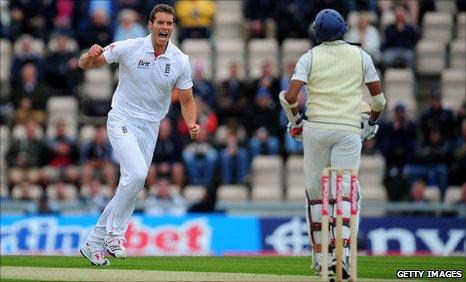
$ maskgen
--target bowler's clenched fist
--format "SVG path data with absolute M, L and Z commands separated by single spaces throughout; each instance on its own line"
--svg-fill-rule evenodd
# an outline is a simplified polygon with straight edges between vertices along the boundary
M 198 124 L 192 123 L 190 123 L 186 126 L 188 126 L 188 129 L 191 139 L 196 140 L 198 137 L 200 130 L 200 126 Z
M 90 49 L 89 49 L 87 53 L 88 55 L 91 59 L 95 59 L 99 57 L 104 51 L 104 50 L 100 45 L 96 44 L 95 44 L 93 45 L 92 45 Z

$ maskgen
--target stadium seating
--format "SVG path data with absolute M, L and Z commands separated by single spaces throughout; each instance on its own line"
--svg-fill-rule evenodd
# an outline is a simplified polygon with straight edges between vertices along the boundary
M 449 66 L 450 68 L 466 70 L 466 44 L 464 39 L 455 39 L 457 40 L 452 40 L 450 43 L 450 59 Z
M 187 201 L 190 202 L 195 202 L 199 201 L 204 197 L 206 193 L 206 189 L 204 186 L 198 185 L 188 185 L 184 187 L 182 191 L 182 194 Z
M 217 194 L 217 199 L 221 201 L 244 201 L 248 199 L 249 197 L 249 190 L 247 186 L 241 185 L 221 185 L 218 187 Z
M 113 189 L 107 185 L 104 185 L 102 184 L 98 186 L 101 188 L 99 188 L 101 195 L 105 197 L 110 198 L 113 196 Z M 84 186 L 81 186 L 80 193 L 79 193 L 81 197 L 86 198 L 90 197 L 90 187 L 86 185 L 82 185 Z
M 458 13 L 457 20 L 457 25 L 456 23 L 457 31 L 457 38 L 460 39 L 465 39 L 466 35 L 466 12 L 460 12 L 462 13 Z
M 216 46 L 216 64 L 215 81 L 219 82 L 229 76 L 229 67 L 233 62 L 237 64 L 239 68 L 239 77 L 244 79 L 246 76 L 245 51 L 245 42 L 241 39 L 229 39 L 225 38 L 217 41 Z
M 217 1 L 217 13 L 215 17 L 215 39 L 219 42 L 225 39 L 243 38 L 243 32 L 242 23 L 243 19 L 242 14 L 242 1 L 233 0 L 231 1 Z
M 272 156 L 258 155 L 252 160 L 250 172 L 251 176 L 252 192 L 251 196 L 253 200 L 281 200 L 282 196 L 282 173 L 283 165 L 282 160 L 280 156 Z
M 445 195 L 444 202 L 447 203 L 454 203 L 458 202 L 461 197 L 461 188 L 456 186 L 451 186 L 447 188 Z
M 412 118 L 415 117 L 417 106 L 414 94 L 414 72 L 410 69 L 398 69 L 390 68 L 385 71 L 384 82 L 384 92 L 387 97 L 387 102 L 388 108 L 386 112 L 390 114 L 391 109 L 393 109 L 396 104 L 400 102 L 404 103 L 408 113 Z
M 285 69 L 287 64 L 291 62 L 297 62 L 300 57 L 308 51 L 311 47 L 310 40 L 306 39 L 286 39 L 282 42 L 281 49 L 281 70 Z
M 303 201 L 305 198 L 304 174 L 303 167 L 304 159 L 302 155 L 293 155 L 288 157 L 285 166 L 285 173 L 286 181 L 285 179 L 286 189 L 286 200 L 296 200 Z
M 76 186 L 72 184 L 64 184 L 64 196 L 66 200 L 72 200 L 77 199 L 78 193 L 77 189 L 78 190 Z M 50 184 L 46 189 L 46 193 L 49 199 L 57 199 L 58 194 L 57 193 L 57 185 L 61 185 L 59 184 Z
M 428 202 L 433 203 L 440 203 L 440 191 L 439 187 L 435 186 L 429 186 L 425 189 L 424 196 L 425 198 Z
M 48 100 L 47 105 L 47 124 L 48 124 L 46 133 L 48 137 L 54 136 L 55 132 L 55 125 L 54 125 L 57 121 L 62 120 L 66 123 L 67 127 L 67 135 L 73 138 L 77 138 L 77 128 L 79 121 L 79 107 L 78 102 L 76 98 L 71 96 L 53 96 Z
M 39 185 L 31 184 L 30 187 L 28 187 L 30 199 L 36 200 L 40 198 L 42 194 L 42 189 Z M 21 197 L 21 189 L 19 185 L 15 185 L 12 189 L 11 195 L 12 199 L 20 199 Z
M 9 40 L 4 39 L 0 39 L 0 82 L 2 85 L 2 89 L 4 84 L 9 84 L 8 82 L 10 78 L 10 72 L 12 60 L 12 45 Z M 3 96 L 5 94 L 1 94 L 3 98 Z
M 23 139 L 26 138 L 26 127 L 23 125 L 17 125 L 15 126 L 14 126 L 11 133 L 11 137 L 15 140 Z M 35 136 L 40 139 L 44 138 L 44 130 L 42 129 L 43 128 L 38 126 L 36 129 Z
M 187 39 L 182 42 L 181 49 L 184 52 L 189 55 L 191 67 L 194 69 L 197 65 L 202 65 L 204 69 L 204 76 L 208 79 L 212 79 L 213 75 L 213 64 L 212 47 L 210 41 L 207 39 Z
M 438 12 L 445 12 L 450 14 L 451 15 L 455 13 L 456 11 L 456 6 L 455 1 L 449 1 L 439 0 L 435 0 L 435 7 Z
M 444 12 L 426 12 L 423 19 L 422 28 L 423 32 L 422 37 L 428 39 L 432 39 L 437 41 L 448 42 L 452 37 L 453 23 L 453 19 L 451 14 Z
M 429 39 L 423 39 L 418 42 L 416 49 L 416 69 L 418 74 L 423 75 L 439 75 L 446 66 L 446 43 L 442 41 Z
M 109 66 L 104 66 L 99 68 L 87 70 L 85 73 L 85 77 L 82 92 L 82 99 L 88 99 L 92 101 L 98 100 L 99 101 L 105 100 L 109 101 L 111 99 L 113 90 L 113 80 L 111 71 Z
M 278 57 L 279 49 L 277 41 L 274 39 L 252 39 L 247 43 L 248 68 L 249 72 L 248 73 L 250 78 L 256 78 L 260 76 L 262 71 L 262 65 L 267 61 L 271 62 L 274 66 L 276 70 L 279 65 Z
M 453 69 L 445 69 L 442 73 L 441 77 L 442 97 L 443 106 L 457 110 L 465 98 L 465 94 L 466 74 L 465 70 Z
M 10 132 L 8 127 L 3 125 L 1 126 L 0 127 L 0 189 L 5 190 L 5 188 L 8 193 L 7 186 L 7 172 L 6 159 L 5 159 L 7 151 L 10 145 Z
M 85 125 L 80 129 L 79 134 L 79 143 L 82 144 L 93 139 L 95 134 L 96 130 L 95 126 L 91 125 Z

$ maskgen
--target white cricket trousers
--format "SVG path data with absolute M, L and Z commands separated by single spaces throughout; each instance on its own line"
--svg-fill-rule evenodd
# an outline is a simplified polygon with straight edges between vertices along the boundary
M 136 197 L 143 187 L 146 179 L 153 155 L 157 139 L 160 122 L 150 122 L 145 120 L 122 117 L 110 111 L 107 123 L 107 130 L 108 136 L 116 157 L 120 165 L 120 177 L 118 186 L 115 195 L 109 202 L 99 218 L 96 225 L 87 237 L 87 243 L 99 248 L 103 248 L 103 243 L 105 235 L 111 232 L 116 236 L 124 236 L 136 203 Z
M 321 179 L 323 167 L 333 167 L 354 168 L 357 172 L 359 169 L 362 144 L 360 134 L 343 131 L 318 129 L 311 127 L 310 122 L 305 122 L 303 129 L 304 155 L 304 171 L 306 192 L 310 200 L 321 200 Z M 309 231 L 311 242 L 321 244 L 321 231 L 312 231 L 312 224 L 321 222 L 322 215 L 321 204 L 318 204 L 307 205 L 307 214 L 308 224 L 311 228 Z M 350 173 L 343 174 L 342 191 L 343 197 L 349 198 L 350 186 Z M 336 179 L 335 174 L 329 180 L 329 199 L 335 198 Z M 347 201 L 343 201 L 343 218 L 349 219 L 350 215 L 350 203 Z M 360 195 L 360 185 L 357 181 L 358 207 L 358 217 L 359 219 Z M 343 226 L 343 238 L 349 239 L 349 228 Z M 335 211 L 333 205 L 329 205 L 329 214 L 335 217 Z

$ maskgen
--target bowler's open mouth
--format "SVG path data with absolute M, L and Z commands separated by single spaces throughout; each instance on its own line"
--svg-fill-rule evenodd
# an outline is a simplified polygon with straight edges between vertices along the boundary
M 168 33 L 164 32 L 160 32 L 159 35 L 159 36 L 161 39 L 165 39 L 168 38 Z

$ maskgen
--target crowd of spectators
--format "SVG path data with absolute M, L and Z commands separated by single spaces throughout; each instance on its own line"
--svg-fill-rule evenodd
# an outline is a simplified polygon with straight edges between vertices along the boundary
M 38 184 L 43 191 L 53 183 L 59 183 L 58 190 L 65 184 L 74 184 L 89 201 L 99 208 L 111 195 L 118 182 L 118 168 L 103 125 L 97 127 L 94 137 L 84 142 L 67 135 L 66 123 L 57 120 L 52 126 L 56 128 L 53 135 L 47 133 L 46 105 L 49 98 L 58 95 L 71 95 L 79 97 L 78 88 L 83 83 L 84 73 L 76 66 L 79 54 L 95 43 L 105 46 L 114 41 L 144 36 L 148 33 L 145 27 L 151 9 L 158 3 L 165 3 L 175 6 L 177 13 L 177 35 L 180 42 L 187 38 L 213 38 L 216 9 L 216 2 L 207 0 L 191 1 L 126 0 L 110 1 L 86 0 L 77 1 L 67 0 L 38 1 L 34 0 L 1 1 L 10 12 L 1 16 L 0 37 L 18 46 L 12 62 L 10 81 L 12 91 L 7 99 L 2 95 L 2 110 L 11 107 L 15 110 L 11 116 L 2 115 L 1 122 L 13 129 L 17 125 L 24 125 L 25 133 L 13 135 L 6 157 L 8 168 L 8 184 L 10 190 L 25 191 L 20 198 L 28 198 L 27 188 Z M 198 107 L 198 119 L 202 129 L 198 142 L 189 142 L 186 125 L 180 117 L 175 93 L 171 112 L 161 123 L 158 141 L 147 180 L 147 187 L 160 187 L 156 192 L 149 188 L 147 202 L 172 202 L 179 206 L 173 213 L 185 212 L 188 208 L 172 186 L 183 187 L 188 184 L 198 184 L 209 188 L 204 201 L 209 204 L 216 197 L 210 188 L 222 183 L 247 184 L 251 159 L 260 154 L 288 156 L 302 153 L 302 145 L 286 134 L 286 118 L 279 105 L 278 92 L 287 88 L 296 62 L 289 62 L 282 71 L 268 61 L 263 63 L 261 76 L 244 79 L 238 76 L 238 65 L 232 62 L 228 78 L 221 81 L 213 81 L 205 75 L 207 66 L 199 63 L 193 66 L 193 89 Z M 351 42 L 360 42 L 362 48 L 370 54 L 379 68 L 392 67 L 413 67 L 416 42 L 420 37 L 420 23 L 424 13 L 435 9 L 435 1 L 316 0 L 312 1 L 300 0 L 281 1 L 267 0 L 244 0 L 243 13 L 245 21 L 245 39 L 275 37 L 280 44 L 286 37 L 308 38 L 316 44 L 309 31 L 316 14 L 323 8 L 336 8 L 346 19 L 351 11 L 361 11 L 360 16 L 354 25 L 350 25 L 345 39 Z M 380 151 L 386 160 L 384 181 L 389 199 L 393 201 L 405 200 L 410 197 L 410 187 L 423 183 L 439 186 L 443 198 L 448 185 L 464 185 L 466 172 L 466 133 L 465 104 L 459 109 L 444 109 L 441 103 L 441 92 L 437 91 L 432 97 L 429 107 L 412 120 L 407 116 L 404 105 L 400 104 L 393 109 L 393 117 L 383 122 L 372 151 Z M 388 13 L 394 16 L 393 24 L 383 25 L 381 21 Z M 48 51 L 45 55 L 35 44 L 35 39 L 42 41 Z M 299 106 L 304 110 L 306 94 L 303 88 Z M 163 212 L 162 205 L 159 210 L 147 210 L 152 213 Z M 106 187 L 109 191 L 101 192 L 99 187 Z

